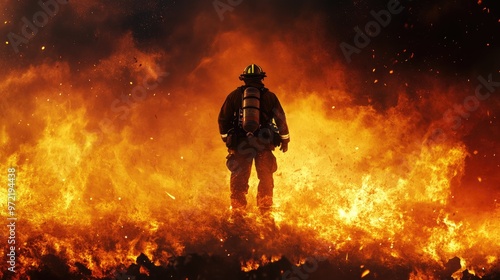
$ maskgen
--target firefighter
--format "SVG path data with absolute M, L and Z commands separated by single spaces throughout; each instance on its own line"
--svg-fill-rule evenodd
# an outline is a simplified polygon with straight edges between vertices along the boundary
M 278 146 L 283 153 L 287 151 L 290 138 L 284 111 L 276 95 L 264 86 L 263 79 L 267 76 L 260 66 L 252 64 L 245 68 L 239 79 L 245 83 L 230 93 L 223 104 L 219 114 L 218 121 L 221 137 L 228 148 L 228 154 L 226 164 L 231 173 L 230 184 L 232 217 L 244 217 L 247 202 L 246 197 L 249 187 L 248 182 L 254 160 L 259 182 L 257 192 L 257 205 L 262 215 L 268 217 L 273 203 L 273 174 L 277 169 L 276 159 L 272 151 Z

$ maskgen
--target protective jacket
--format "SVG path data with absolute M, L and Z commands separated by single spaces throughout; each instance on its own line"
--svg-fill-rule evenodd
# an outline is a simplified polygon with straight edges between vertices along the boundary
M 269 127 L 274 122 L 278 129 L 281 139 L 289 139 L 289 132 L 284 111 L 276 95 L 264 87 L 260 87 L 260 112 L 259 121 L 261 127 Z M 243 95 L 244 89 L 250 86 L 244 85 L 246 86 L 240 86 L 228 95 L 220 111 L 218 119 L 219 129 L 222 138 L 227 137 L 229 132 L 241 133 L 241 120 Z

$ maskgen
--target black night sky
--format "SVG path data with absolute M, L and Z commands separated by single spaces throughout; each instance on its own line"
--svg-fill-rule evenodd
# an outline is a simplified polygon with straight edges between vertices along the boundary
M 221 21 L 213 3 L 198 1 L 90 1 L 85 10 L 76 11 L 61 5 L 61 13 L 40 30 L 31 43 L 20 46 L 20 53 L 12 56 L 12 47 L 7 45 L 2 48 L 3 62 L 15 67 L 24 67 L 40 59 L 67 59 L 84 66 L 92 64 L 112 53 L 117 38 L 128 32 L 132 32 L 135 42 L 145 50 L 163 49 L 167 51 L 182 47 L 185 51 L 178 54 L 178 59 L 184 61 L 195 61 L 203 52 L 203 48 L 219 32 L 241 27 L 256 31 L 271 29 L 274 36 L 293 31 L 295 22 L 320 17 L 316 27 L 324 30 L 324 47 L 329 48 L 332 56 L 343 57 L 338 44 L 343 41 L 353 44 L 354 27 L 359 26 L 362 30 L 368 22 L 374 20 L 369 12 L 387 9 L 387 1 L 300 1 L 274 1 L 270 4 L 265 1 L 233 1 L 238 5 L 226 11 L 222 5 L 219 12 L 225 19 Z M 402 12 L 392 16 L 389 24 L 371 42 L 365 51 L 353 56 L 353 67 L 366 75 L 370 73 L 372 68 L 381 65 L 392 65 L 407 72 L 429 72 L 439 77 L 464 77 L 497 70 L 499 9 L 495 1 L 444 0 L 440 1 L 401 1 Z M 2 36 L 6 39 L 9 32 L 20 34 L 23 16 L 28 18 L 40 9 L 38 5 L 21 1 L 9 1 L 2 4 L 2 15 L 5 22 L 1 28 Z M 207 22 L 202 37 L 191 32 L 196 20 L 201 14 Z M 41 55 L 35 45 L 46 45 L 46 51 Z M 183 63 L 184 67 L 189 68 L 189 64 Z M 408 59 L 413 52 L 413 58 Z

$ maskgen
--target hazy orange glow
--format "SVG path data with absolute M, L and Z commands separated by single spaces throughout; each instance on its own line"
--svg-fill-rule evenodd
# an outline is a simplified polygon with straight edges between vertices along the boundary
M 52 253 L 66 257 L 70 263 L 81 262 L 93 271 L 94 276 L 106 276 L 116 265 L 132 263 L 142 251 L 158 264 L 165 263 L 169 256 L 195 252 L 206 252 L 224 255 L 233 253 L 228 240 L 232 237 L 224 227 L 229 211 L 229 173 L 225 166 L 226 151 L 218 133 L 216 118 L 225 96 L 239 84 L 237 77 L 247 63 L 259 63 L 269 75 L 265 84 L 278 94 L 287 113 L 291 135 L 290 150 L 285 154 L 276 151 L 279 168 L 275 176 L 275 218 L 281 233 L 272 240 L 266 238 L 240 245 L 242 251 L 250 252 L 248 260 L 242 260 L 242 269 L 255 269 L 258 265 L 249 259 L 261 260 L 264 264 L 284 254 L 298 263 L 313 255 L 376 260 L 391 265 L 406 262 L 444 265 L 449 258 L 461 257 L 463 268 L 470 268 L 478 275 L 497 264 L 500 246 L 500 210 L 477 206 L 472 211 L 457 206 L 453 186 L 461 186 L 467 154 L 465 144 L 449 136 L 445 142 L 431 143 L 425 141 L 433 127 L 422 122 L 423 112 L 401 90 L 396 106 L 384 111 L 355 103 L 352 96 L 363 88 L 347 88 L 344 80 L 357 78 L 321 49 L 320 35 L 311 34 L 306 45 L 290 44 L 297 38 L 286 34 L 279 40 L 253 40 L 251 35 L 234 31 L 220 34 L 210 47 L 210 51 L 186 78 L 178 79 L 169 62 L 174 54 L 144 52 L 135 47 L 131 36 L 125 36 L 115 54 L 75 76 L 66 62 L 50 62 L 15 71 L 0 80 L 3 115 L 0 130 L 1 156 L 0 171 L 12 166 L 17 168 L 20 264 L 24 269 L 38 265 L 43 254 Z M 113 109 L 113 101 L 129 94 L 147 75 L 157 78 L 161 71 L 172 73 L 174 79 L 164 79 L 156 89 L 148 90 L 145 100 L 133 101 L 119 112 Z M 255 214 L 256 176 L 253 172 L 249 197 L 249 212 Z M 415 268 L 411 275 L 416 279 L 426 274 L 425 268 Z M 263 225 L 255 222 L 254 232 L 264 231 Z M 0 188 L 0 196 L 7 197 L 7 188 Z M 431 106 L 445 108 L 455 101 Z M 112 120 L 103 130 L 103 119 Z M 435 91 L 441 91 L 446 87 L 436 84 Z M 302 52 L 312 56 L 299 57 Z M 363 275 L 371 273 L 368 266 Z

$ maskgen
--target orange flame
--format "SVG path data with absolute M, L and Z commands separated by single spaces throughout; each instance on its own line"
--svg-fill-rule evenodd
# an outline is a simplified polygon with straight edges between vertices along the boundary
M 19 230 L 20 265 L 25 269 L 38 266 L 41 256 L 52 253 L 86 265 L 97 277 L 107 275 L 112 267 L 133 262 L 142 251 L 158 263 L 165 263 L 169 256 L 195 251 L 228 254 L 234 249 L 227 245 L 233 236 L 225 227 L 229 204 L 228 172 L 224 165 L 225 149 L 217 134 L 216 117 L 225 95 L 236 85 L 236 78 L 243 66 L 240 62 L 242 57 L 262 64 L 269 77 L 269 87 L 279 95 L 287 113 L 292 140 L 288 154 L 277 153 L 279 169 L 275 176 L 275 218 L 281 235 L 271 242 L 263 235 L 243 246 L 254 247 L 250 256 L 257 259 L 266 254 L 273 256 L 256 262 L 245 260 L 241 263 L 244 270 L 254 269 L 283 254 L 299 260 L 316 253 L 331 257 L 346 254 L 346 262 L 355 254 L 367 260 L 377 259 L 391 265 L 411 259 L 416 262 L 441 263 L 457 255 L 463 260 L 462 268 L 473 268 L 479 276 L 483 268 L 490 268 L 498 263 L 500 209 L 473 213 L 456 206 L 452 187 L 460 184 L 468 154 L 464 143 L 450 138 L 446 142 L 430 144 L 425 141 L 430 128 L 421 122 L 422 115 L 404 93 L 399 94 L 397 105 L 383 112 L 353 102 L 352 89 L 344 87 L 343 80 L 349 77 L 348 70 L 331 62 L 325 52 L 315 52 L 311 62 L 297 57 L 306 67 L 300 70 L 295 67 L 295 55 L 306 48 L 320 44 L 312 39 L 310 45 L 290 47 L 286 39 L 267 43 L 268 53 L 257 52 L 263 46 L 240 33 L 219 34 L 213 46 L 214 50 L 179 85 L 168 79 L 156 89 L 148 90 L 146 99 L 122 101 L 147 75 L 158 79 L 157 61 L 170 59 L 165 53 L 146 54 L 135 48 L 131 36 L 126 36 L 116 54 L 74 77 L 70 76 L 70 66 L 64 63 L 48 63 L 13 72 L 0 81 L 4 111 L 0 132 L 2 148 L 0 170 L 15 166 L 18 170 L 18 215 L 23 228 Z M 252 187 L 249 196 L 249 212 L 254 215 L 256 189 Z M 254 233 L 262 232 L 265 228 L 257 222 L 252 223 Z M 246 46 L 231 52 L 217 51 L 237 45 Z M 99 125 L 104 118 L 111 121 L 104 130 Z M 423 272 L 416 268 L 412 275 L 417 280 Z M 8 192 L 2 187 L 0 195 L 5 198 Z M 371 270 L 365 269 L 360 277 L 366 277 Z M 252 176 L 250 183 L 254 187 L 258 180 Z M 301 248 L 287 246 L 289 241 Z M 112 106 L 115 99 L 121 107 Z

